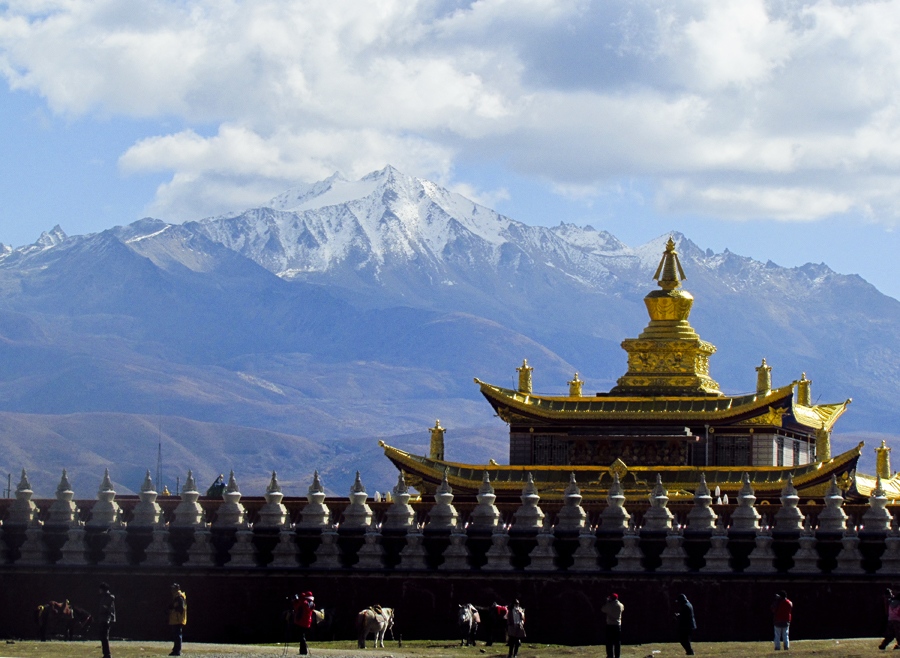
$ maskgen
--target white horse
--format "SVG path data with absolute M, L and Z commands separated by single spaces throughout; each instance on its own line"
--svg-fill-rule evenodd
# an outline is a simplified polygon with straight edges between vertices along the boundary
M 476 635 L 480 621 L 480 616 L 476 607 L 470 603 L 459 605 L 457 617 L 457 621 L 461 639 L 461 646 L 477 646 Z
M 366 639 L 370 634 L 374 634 L 375 638 L 375 647 L 384 647 L 384 636 L 386 632 L 392 631 L 394 623 L 394 608 L 383 608 L 377 605 L 361 611 L 357 614 L 356 625 L 358 633 L 358 648 L 362 649 L 366 648 Z

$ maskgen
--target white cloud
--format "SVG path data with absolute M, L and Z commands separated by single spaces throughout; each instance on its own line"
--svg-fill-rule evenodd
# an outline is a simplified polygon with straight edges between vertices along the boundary
M 498 188 L 490 190 L 483 190 L 467 183 L 461 182 L 455 183 L 451 182 L 447 184 L 451 190 L 473 201 L 489 208 L 495 207 L 497 203 L 510 199 L 509 191 L 505 188 Z
M 622 181 L 640 180 L 656 191 L 662 208 L 725 217 L 769 217 L 800 222 L 856 210 L 892 224 L 900 213 L 900 1 L 774 3 L 757 0 L 611 0 L 603 3 L 557 0 L 382 0 L 378 2 L 290 0 L 81 1 L 15 0 L 0 7 L 0 70 L 11 86 L 40 94 L 59 115 L 149 117 L 159 127 L 124 153 L 119 163 L 125 172 L 172 171 L 172 179 L 160 188 L 152 212 L 182 218 L 257 203 L 299 180 L 319 179 L 338 169 L 353 177 L 390 163 L 415 175 L 436 177 L 485 200 L 503 199 L 504 190 L 478 193 L 479 185 L 453 179 L 454 158 L 502 160 L 523 173 L 550 181 L 561 193 L 583 197 L 607 193 Z M 185 127 L 165 130 L 165 121 Z
M 404 171 L 426 171 L 435 178 L 449 178 L 453 152 L 416 137 L 400 138 L 374 131 L 308 131 L 303 133 L 283 132 L 264 138 L 246 127 L 224 124 L 216 135 L 207 138 L 189 130 L 172 135 L 144 139 L 127 150 L 120 159 L 120 167 L 127 172 L 175 170 L 173 180 L 158 187 L 156 201 L 146 210 L 149 214 L 180 221 L 242 209 L 271 198 L 301 180 L 320 180 L 338 171 L 350 177 L 360 177 L 382 166 L 386 159 Z

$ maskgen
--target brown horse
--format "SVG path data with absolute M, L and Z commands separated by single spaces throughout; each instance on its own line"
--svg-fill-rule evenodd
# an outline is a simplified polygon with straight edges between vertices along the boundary
M 86 633 L 92 622 L 92 615 L 82 608 L 73 607 L 67 599 L 63 602 L 52 601 L 40 605 L 34 610 L 35 621 L 39 628 L 41 642 L 47 641 L 55 633 L 62 633 L 69 642 L 72 638 L 74 633 Z
M 384 636 L 386 632 L 392 631 L 394 623 L 394 608 L 382 608 L 381 606 L 375 605 L 358 613 L 356 620 L 356 626 L 358 633 L 358 648 L 362 649 L 366 648 L 366 640 L 369 634 L 374 634 L 375 638 L 375 647 L 384 647 Z

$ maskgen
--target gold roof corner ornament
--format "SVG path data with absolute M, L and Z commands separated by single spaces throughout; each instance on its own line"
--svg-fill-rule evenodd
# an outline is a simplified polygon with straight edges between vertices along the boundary
M 718 383 L 709 376 L 709 358 L 716 350 L 715 346 L 701 339 L 688 321 L 693 302 L 692 294 L 681 288 L 681 281 L 686 279 L 675 249 L 674 241 L 670 237 L 654 278 L 662 289 L 652 291 L 645 296 L 644 300 L 651 321 L 637 339 L 625 339 L 620 346 L 628 352 L 628 371 L 610 392 L 613 395 L 666 396 L 722 396 Z

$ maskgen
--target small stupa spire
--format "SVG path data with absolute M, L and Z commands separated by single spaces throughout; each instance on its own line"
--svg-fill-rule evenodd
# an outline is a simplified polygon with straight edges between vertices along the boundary
M 113 489 L 108 468 L 105 468 L 105 472 L 98 490 L 100 492 L 112 491 Z
M 189 469 L 185 483 L 182 489 L 182 492 L 197 492 L 196 483 L 193 474 L 192 469 Z
M 141 492 L 148 492 L 155 491 L 153 481 L 151 477 L 151 472 L 148 468 L 141 486 Z
M 67 475 L 67 471 L 64 467 L 62 474 L 61 479 L 57 487 L 57 494 L 71 491 L 71 486 Z
M 236 481 L 233 468 L 230 472 L 229 479 L 225 491 L 228 493 L 234 493 L 239 492 L 239 488 Z
M 17 492 L 26 491 L 31 491 L 31 486 L 25 469 L 23 467 L 21 474 L 21 478 L 17 487 Z
M 324 488 L 321 482 L 317 468 L 314 472 L 313 481 L 308 490 L 309 493 L 324 493 Z

